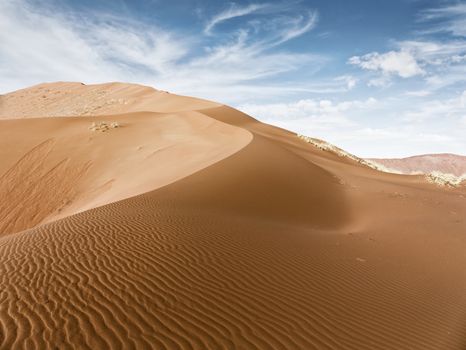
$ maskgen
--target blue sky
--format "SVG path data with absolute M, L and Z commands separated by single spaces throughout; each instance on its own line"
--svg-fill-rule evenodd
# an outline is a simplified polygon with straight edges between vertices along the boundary
M 307 135 L 324 139 L 362 157 L 397 157 L 428 153 L 451 153 L 466 154 L 466 1 L 395 0 L 247 1 L 122 0 L 70 1 L 0 0 L 0 94 L 45 81 L 81 81 L 87 83 L 122 81 L 140 83 L 168 91 L 216 100 L 242 110 L 263 121 Z

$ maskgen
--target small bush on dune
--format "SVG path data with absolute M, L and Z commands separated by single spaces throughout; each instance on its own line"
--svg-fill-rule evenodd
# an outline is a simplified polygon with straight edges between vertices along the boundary
M 109 125 L 107 122 L 103 121 L 99 122 L 93 122 L 89 128 L 92 131 L 98 131 L 105 132 L 112 128 L 119 128 L 120 126 L 121 125 L 117 122 L 111 122 Z

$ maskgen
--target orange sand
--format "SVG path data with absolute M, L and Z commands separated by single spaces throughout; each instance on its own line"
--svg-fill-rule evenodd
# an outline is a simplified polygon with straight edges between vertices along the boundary
M 176 96 L 133 85 L 117 84 L 86 86 L 74 83 L 55 83 L 15 92 L 0 98 L 0 195 L 0 294 L 0 349 L 65 348 L 102 349 L 108 348 L 203 349 L 462 349 L 466 347 L 466 253 L 466 187 L 442 188 L 417 177 L 381 173 L 304 142 L 289 132 L 261 123 L 229 107 L 200 100 Z M 102 132 L 87 129 L 93 121 L 119 122 L 121 127 Z M 99 94 L 130 103 L 105 105 Z

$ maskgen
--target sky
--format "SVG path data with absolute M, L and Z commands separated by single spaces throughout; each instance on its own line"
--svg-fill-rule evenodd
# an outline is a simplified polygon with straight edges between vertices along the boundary
M 0 94 L 44 82 L 57 81 L 80 81 L 88 84 L 115 81 L 139 83 L 175 93 L 210 99 L 232 106 L 262 121 L 305 135 L 323 139 L 361 157 L 399 157 L 431 153 L 453 153 L 466 155 L 466 0 L 302 0 L 274 1 L 163 0 L 0 0 Z

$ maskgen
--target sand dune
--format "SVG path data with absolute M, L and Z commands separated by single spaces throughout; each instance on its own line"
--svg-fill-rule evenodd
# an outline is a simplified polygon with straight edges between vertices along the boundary
M 86 86 L 76 83 L 59 83 L 42 85 L 10 94 L 8 100 L 23 99 L 17 110 L 14 105 L 4 106 L 0 113 L 10 118 L 0 119 L 0 193 L 4 199 L 0 205 L 0 235 L 19 231 L 91 208 L 126 198 L 158 188 L 199 170 L 237 151 L 253 138 L 250 132 L 215 120 L 195 111 L 198 106 L 215 106 L 215 104 L 195 99 L 163 94 L 167 101 L 159 104 L 159 92 L 145 87 L 117 84 Z M 168 112 L 133 112 L 95 117 L 73 116 L 73 118 L 54 117 L 58 111 L 65 111 L 71 102 L 74 111 L 79 111 L 82 104 L 98 107 L 101 100 L 87 100 L 93 96 L 109 95 L 123 96 L 121 91 L 128 92 L 130 97 L 141 93 L 146 108 Z M 41 118 L 29 118 L 37 103 L 37 91 L 48 91 L 56 102 L 39 107 L 38 111 L 45 113 Z M 111 128 L 104 132 L 90 130 L 95 122 L 108 124 L 118 123 L 119 128 Z M 65 92 L 77 90 L 72 99 Z M 136 110 L 143 104 L 135 100 Z M 187 106 L 193 107 L 192 111 L 183 111 Z M 146 97 L 156 95 L 153 101 Z
M 0 96 L 0 119 L 21 118 L 79 116 L 118 114 L 129 112 L 148 111 L 163 113 L 189 111 L 218 106 L 219 104 L 204 100 L 170 94 L 166 92 L 144 86 L 133 84 L 113 83 L 90 85 L 73 82 L 63 82 L 59 83 L 45 83 Z
M 198 100 L 166 94 L 140 104 L 136 98 L 122 110 L 116 108 L 99 117 L 48 118 L 62 109 L 59 102 L 31 120 L 35 110 L 8 105 L 0 114 L 11 119 L 2 121 L 0 185 L 3 201 L 0 213 L 4 236 L 0 238 L 0 349 L 35 348 L 248 349 L 462 349 L 466 347 L 466 280 L 465 275 L 466 187 L 442 188 L 426 182 L 423 177 L 382 173 L 305 142 L 292 133 L 259 122 L 231 108 Z M 120 123 L 122 127 L 94 133 L 87 128 L 93 120 Z M 118 85 L 122 100 L 139 87 Z M 87 86 L 94 93 L 109 86 Z M 75 97 L 73 111 L 81 110 L 79 99 Z M 152 107 L 145 112 L 140 105 Z

